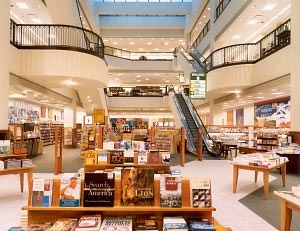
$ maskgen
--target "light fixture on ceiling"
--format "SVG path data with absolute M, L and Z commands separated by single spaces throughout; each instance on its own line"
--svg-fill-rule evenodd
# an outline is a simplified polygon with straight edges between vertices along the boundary
M 67 80 L 62 83 L 67 86 L 73 86 L 78 84 L 74 81 L 72 80 L 71 80 Z
M 265 11 L 270 11 L 274 9 L 276 5 L 277 4 L 273 4 L 269 3 L 271 4 L 266 4 L 263 8 L 262 10 Z
M 234 35 L 233 34 L 232 39 L 237 40 L 235 39 L 240 39 L 241 37 L 241 35 Z
M 38 24 L 42 23 L 41 19 L 39 18 L 32 18 L 32 20 L 34 23 L 38 23 Z
M 17 2 L 16 5 L 21 9 L 28 9 L 29 8 L 27 4 L 24 2 Z

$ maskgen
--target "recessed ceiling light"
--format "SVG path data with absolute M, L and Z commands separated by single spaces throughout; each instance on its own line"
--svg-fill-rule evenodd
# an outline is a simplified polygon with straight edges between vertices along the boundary
M 273 92 L 272 95 L 279 95 L 283 94 L 283 92 Z
M 164 42 L 164 45 L 169 45 L 169 42 Z
M 67 86 L 73 86 L 78 84 L 72 80 L 67 80 L 62 83 Z
M 260 92 L 256 94 L 260 95 L 263 95 L 265 93 L 262 92 Z
M 41 19 L 37 18 L 32 18 L 32 21 L 35 23 L 41 23 Z
M 159 51 L 161 49 L 157 48 L 154 48 L 155 51 Z
M 147 79 L 147 81 L 151 79 L 147 78 L 145 78 L 146 81 Z
M 152 45 L 152 42 L 147 42 L 147 45 Z
M 131 42 L 128 44 L 132 45 L 135 45 L 135 42 Z
M 276 5 L 277 4 L 266 4 L 263 8 L 262 10 L 265 11 L 270 11 L 274 9 Z
M 138 48 L 139 51 L 142 51 L 144 49 L 142 48 Z
M 29 8 L 27 4 L 24 2 L 17 2 L 16 5 L 21 9 L 28 9 Z
M 138 82 L 141 82 L 141 80 L 139 79 L 135 80 Z
M 258 21 L 258 19 L 253 19 L 248 22 L 249 25 L 253 25 L 257 23 Z
M 137 78 L 140 78 L 142 76 L 140 75 L 136 75 Z
M 113 45 L 118 45 L 118 42 L 113 42 Z
M 260 96 L 258 96 L 254 98 L 258 99 L 264 99 L 266 97 Z
M 241 35 L 234 35 L 233 34 L 232 39 L 240 39 L 241 37 Z

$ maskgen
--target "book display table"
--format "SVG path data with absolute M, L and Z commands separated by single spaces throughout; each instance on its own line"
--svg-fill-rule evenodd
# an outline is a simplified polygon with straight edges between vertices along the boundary
M 237 189 L 238 178 L 239 172 L 240 169 L 254 171 L 255 173 L 255 184 L 257 181 L 258 172 L 262 172 L 263 174 L 264 195 L 264 199 L 268 199 L 269 197 L 269 176 L 271 171 L 276 169 L 280 169 L 281 170 L 282 180 L 283 187 L 285 187 L 286 177 L 286 165 L 288 161 L 288 160 L 284 158 L 280 158 L 277 163 L 272 164 L 267 166 L 265 162 L 259 163 L 252 162 L 252 158 L 250 158 L 254 156 L 252 156 L 248 159 L 244 158 L 244 160 L 235 160 L 232 162 L 233 168 L 233 193 L 236 193 Z M 237 159 L 239 158 L 234 158 Z

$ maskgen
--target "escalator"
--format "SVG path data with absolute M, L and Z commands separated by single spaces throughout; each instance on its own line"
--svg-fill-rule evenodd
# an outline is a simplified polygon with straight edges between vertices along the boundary
M 201 131 L 204 150 L 208 153 L 213 155 L 220 156 L 221 150 L 217 144 L 209 135 L 198 114 L 194 107 L 189 98 L 179 92 L 174 98 L 176 107 L 179 112 L 180 118 L 186 134 L 188 147 L 189 151 L 194 152 L 192 153 L 197 153 L 198 145 L 198 130 L 200 129 Z

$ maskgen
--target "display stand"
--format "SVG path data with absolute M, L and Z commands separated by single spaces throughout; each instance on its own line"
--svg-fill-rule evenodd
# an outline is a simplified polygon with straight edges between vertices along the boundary
M 54 135 L 55 141 L 54 161 L 54 174 L 56 175 L 62 173 L 62 154 L 63 140 L 63 136 L 58 133 L 63 134 L 63 128 L 61 127 L 56 126 L 55 129 Z

